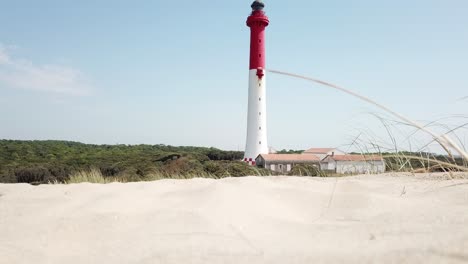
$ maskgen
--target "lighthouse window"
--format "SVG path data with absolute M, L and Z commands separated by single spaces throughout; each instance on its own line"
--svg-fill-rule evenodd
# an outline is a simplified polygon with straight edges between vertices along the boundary
M 259 43 L 261 43 L 261 39 L 259 39 Z
M 260 140 L 259 144 L 261 145 L 262 143 Z
M 261 115 L 261 112 L 259 112 L 259 115 Z
M 261 127 L 259 127 L 259 130 L 261 130 Z
M 259 57 L 261 57 L 261 54 L 259 54 Z
M 261 97 L 260 96 L 259 101 L 261 101 Z

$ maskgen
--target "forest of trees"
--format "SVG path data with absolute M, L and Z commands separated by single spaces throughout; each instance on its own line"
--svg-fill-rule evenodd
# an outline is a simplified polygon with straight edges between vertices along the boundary
M 15 183 L 19 182 L 30 183 L 66 182 L 72 173 L 83 170 L 98 169 L 106 177 L 115 177 L 124 176 L 135 181 L 144 180 L 145 176 L 152 173 L 159 173 L 179 175 L 189 175 L 206 174 L 218 176 L 236 176 L 257 175 L 266 171 L 252 167 L 240 161 L 243 157 L 243 152 L 237 151 L 224 151 L 213 148 L 191 147 L 177 147 L 162 145 L 92 145 L 65 141 L 34 141 L 0 140 L 0 182 L 7 183 Z

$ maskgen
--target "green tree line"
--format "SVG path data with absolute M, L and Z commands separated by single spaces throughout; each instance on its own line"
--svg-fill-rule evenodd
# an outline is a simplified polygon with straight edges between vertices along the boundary
M 36 141 L 0 140 L 0 182 L 7 183 L 34 183 L 65 182 L 74 172 L 96 168 L 106 177 L 124 177 L 135 181 L 144 180 L 145 176 L 152 173 L 163 173 L 167 175 L 186 175 L 209 174 L 217 177 L 228 176 L 242 176 L 263 174 L 268 172 L 250 166 L 240 161 L 243 157 L 243 151 L 225 151 L 214 148 L 192 147 L 177 147 L 165 145 L 96 145 L 65 141 Z

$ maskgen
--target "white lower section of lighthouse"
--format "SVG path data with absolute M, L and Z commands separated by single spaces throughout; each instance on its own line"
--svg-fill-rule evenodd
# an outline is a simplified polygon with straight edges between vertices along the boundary
M 247 136 L 245 153 L 244 158 L 253 165 L 256 157 L 260 154 L 268 154 L 267 131 L 266 101 L 266 79 L 264 75 L 260 78 L 257 73 L 259 71 L 254 69 L 249 71 L 249 86 L 248 109 L 248 113 Z M 265 74 L 264 69 L 262 74 Z

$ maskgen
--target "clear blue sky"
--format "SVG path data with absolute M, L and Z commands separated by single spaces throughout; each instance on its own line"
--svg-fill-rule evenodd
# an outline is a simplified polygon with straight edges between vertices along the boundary
M 249 31 L 244 22 L 250 11 L 251 1 L 93 1 L 43 1 L 0 1 L 0 139 L 60 139 L 102 144 L 158 144 L 212 146 L 224 149 L 244 150 L 246 129 Z M 467 115 L 468 99 L 459 99 L 468 96 L 468 0 L 363 1 L 298 1 L 264 1 L 271 23 L 267 30 L 267 64 L 269 68 L 288 71 L 315 77 L 338 84 L 370 97 L 416 120 L 425 122 L 448 116 Z M 340 146 L 349 144 L 358 133 L 388 141 L 384 127 L 370 112 L 385 116 L 378 109 L 347 95 L 308 82 L 270 74 L 268 78 L 268 114 L 269 144 L 277 149 Z M 452 126 L 468 121 L 460 117 L 443 120 Z M 461 142 L 468 141 L 467 132 L 461 130 Z

